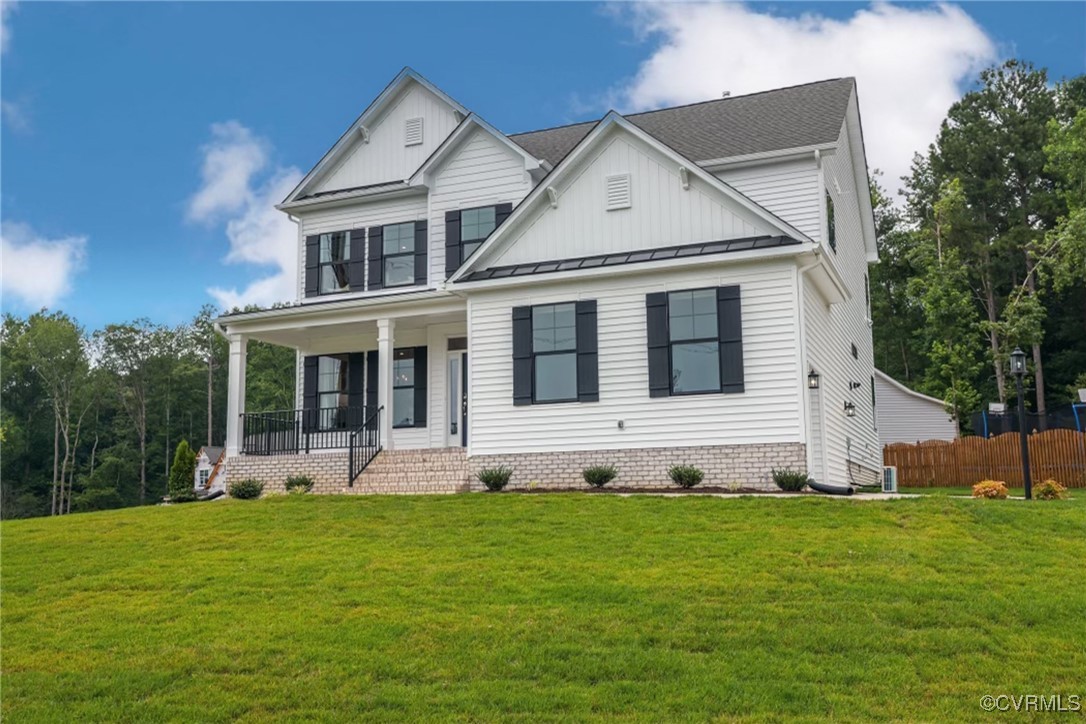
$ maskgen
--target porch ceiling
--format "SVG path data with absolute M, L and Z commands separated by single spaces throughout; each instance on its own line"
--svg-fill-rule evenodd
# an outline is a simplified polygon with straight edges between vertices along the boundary
M 248 338 L 295 349 L 303 350 L 326 346 L 332 342 L 355 340 L 361 337 L 376 337 L 378 319 L 394 319 L 396 333 L 426 329 L 430 325 L 466 323 L 466 301 L 449 293 L 425 292 L 396 299 L 375 297 L 320 303 L 303 304 L 277 309 L 220 317 L 215 323 L 226 336 L 243 335 Z

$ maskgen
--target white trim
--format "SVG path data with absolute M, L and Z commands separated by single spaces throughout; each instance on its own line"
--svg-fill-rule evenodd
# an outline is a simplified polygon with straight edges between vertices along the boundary
M 544 192 L 545 188 L 550 188 L 566 174 L 593 147 L 599 142 L 605 132 L 614 127 L 621 128 L 665 156 L 675 161 L 678 166 L 686 166 L 692 174 L 769 225 L 783 235 L 802 241 L 812 241 L 808 236 L 770 212 L 712 174 L 682 156 L 614 111 L 610 111 L 559 164 L 548 178 L 548 185 L 538 184 L 514 210 L 511 215 L 457 271 L 448 281 L 454 282 L 466 274 L 477 269 L 490 255 L 493 248 L 510 235 L 527 214 L 531 213 Z
M 323 196 L 312 198 L 308 198 L 290 202 L 284 201 L 274 207 L 282 211 L 321 209 L 350 204 L 359 200 L 365 200 L 384 201 L 399 197 L 417 195 L 425 191 L 425 189 L 411 187 L 402 182 L 392 182 L 384 184 L 380 184 L 370 188 L 366 188 L 333 192 Z
M 369 120 L 380 113 L 409 81 L 417 83 L 451 106 L 456 111 L 468 116 L 468 110 L 411 68 L 405 67 L 351 125 L 331 148 L 305 176 L 284 200 L 280 206 L 291 204 L 304 194 L 301 194 L 322 172 L 336 161 L 345 153 L 355 134 L 360 133 L 359 129 L 367 125 Z
M 835 142 L 828 143 L 781 149 L 706 160 L 697 161 L 698 165 L 707 170 L 716 171 L 728 168 L 734 168 L 749 165 L 756 165 L 762 162 L 770 160 L 776 161 L 808 158 L 814 151 L 822 155 L 832 155 L 836 150 Z
M 873 368 L 875 376 L 899 390 L 921 400 L 937 404 L 941 407 L 945 409 L 945 402 L 936 398 L 918 392 L 906 386 L 877 368 Z

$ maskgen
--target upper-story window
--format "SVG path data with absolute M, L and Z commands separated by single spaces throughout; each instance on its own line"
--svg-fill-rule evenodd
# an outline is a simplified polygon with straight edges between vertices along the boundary
M 414 260 L 416 248 L 415 239 L 415 222 L 410 222 L 385 226 L 383 234 L 384 268 L 384 286 L 389 287 L 415 284 Z
M 319 293 L 324 294 L 346 291 L 350 288 L 349 270 L 350 254 L 350 242 L 347 232 L 324 233 L 319 236 Z
M 477 250 L 496 227 L 496 207 L 492 206 L 474 209 L 468 209 L 461 211 L 460 227 L 461 231 L 461 263 L 466 260 Z
M 831 249 L 836 253 L 837 247 L 834 204 L 831 194 L 827 191 L 825 195 L 827 227 L 827 240 Z

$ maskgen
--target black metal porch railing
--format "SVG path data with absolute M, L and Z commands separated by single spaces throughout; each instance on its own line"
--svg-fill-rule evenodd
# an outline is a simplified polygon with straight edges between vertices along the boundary
M 381 449 L 379 417 L 384 407 L 378 407 L 351 435 L 349 447 L 349 473 L 348 486 L 352 487 L 355 480 L 376 456 Z
M 241 427 L 242 433 L 241 452 L 247 455 L 263 455 L 307 453 L 312 450 L 339 449 L 349 448 L 355 432 L 368 423 L 376 425 L 376 409 L 362 406 L 329 408 L 284 410 L 241 414 Z

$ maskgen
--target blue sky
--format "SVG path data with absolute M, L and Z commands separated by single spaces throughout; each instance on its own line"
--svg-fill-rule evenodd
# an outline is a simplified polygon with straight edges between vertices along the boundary
M 209 144 L 246 141 L 263 154 L 245 178 L 251 204 L 260 204 L 274 174 L 305 173 L 402 66 L 410 65 L 503 131 L 516 132 L 600 116 L 609 107 L 634 110 L 780 86 L 838 75 L 858 76 L 870 164 L 900 171 L 927 141 L 946 108 L 985 64 L 1012 56 L 1030 59 L 1058 78 L 1085 72 L 1086 3 L 976 3 L 939 9 L 915 3 L 881 8 L 849 3 L 759 4 L 723 6 L 605 6 L 582 3 L 457 4 L 265 3 L 24 3 L 5 7 L 0 94 L 4 108 L 0 147 L 0 211 L 4 224 L 4 310 L 22 313 L 44 302 L 72 313 L 90 328 L 143 315 L 170 325 L 188 319 L 202 304 L 217 301 L 208 288 L 235 289 L 239 298 L 253 298 L 247 285 L 279 272 L 272 252 L 240 254 L 251 263 L 223 262 L 237 244 L 226 227 L 245 212 L 235 203 L 206 218 L 194 218 L 189 203 L 209 180 L 201 174 Z M 211 126 L 232 121 L 241 131 L 215 135 Z

